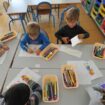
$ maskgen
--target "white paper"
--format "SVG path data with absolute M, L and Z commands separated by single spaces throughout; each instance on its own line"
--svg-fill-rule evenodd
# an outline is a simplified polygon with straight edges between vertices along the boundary
M 61 47 L 60 45 L 60 51 L 61 51 L 67 54 L 77 57 L 81 57 L 82 53 L 81 51 L 73 49 L 67 47 L 62 45 Z
M 91 76 L 91 80 L 93 80 L 99 78 L 103 76 L 101 72 L 96 65 L 92 60 L 90 60 L 86 62 L 90 65 L 89 66 L 94 70 L 94 75 L 89 75 Z M 85 63 L 85 62 L 84 61 L 84 63 Z
M 0 64 L 3 64 L 4 60 L 5 61 L 8 51 L 6 51 L 0 58 Z
M 100 100 L 102 97 L 102 96 L 99 92 L 95 91 L 92 87 L 88 87 L 87 89 L 86 87 L 86 90 L 88 93 L 90 97 L 90 101 L 89 105 L 103 105 L 100 101 Z
M 91 100 L 89 104 L 90 105 L 104 105 L 98 100 Z
M 103 76 L 101 72 L 97 67 L 93 61 L 89 60 L 90 61 L 68 61 L 67 64 L 72 64 L 76 66 L 76 68 L 79 79 L 80 84 L 89 84 L 89 80 L 91 84 L 91 81 L 101 77 Z M 88 63 L 90 67 L 94 70 L 94 75 L 90 75 L 89 70 L 88 71 L 85 65 L 87 63 Z
M 75 66 L 75 68 L 78 78 L 79 84 L 86 85 L 87 84 L 91 84 L 91 79 L 87 71 L 86 71 L 84 66 L 83 65 L 83 61 L 68 61 L 67 64 L 71 64 Z
M 78 35 L 74 37 L 70 40 L 71 42 L 71 46 L 73 47 L 82 42 L 82 40 L 78 38 Z
M 21 57 L 41 57 L 38 55 L 35 54 L 37 53 L 33 53 L 31 54 L 27 52 L 22 49 L 20 49 L 19 54 L 18 56 Z M 30 45 L 30 49 L 31 47 L 34 51 L 38 49 L 41 45 L 37 46 L 39 45 Z
M 38 82 L 40 80 L 41 76 L 37 73 L 33 71 L 28 68 L 24 68 L 24 69 L 19 72 L 21 73 L 18 73 L 16 77 L 11 81 L 7 87 L 7 89 L 14 84 L 19 83 L 25 83 L 25 81 L 21 79 L 23 78 L 20 78 L 24 75 L 30 77 L 33 81 Z

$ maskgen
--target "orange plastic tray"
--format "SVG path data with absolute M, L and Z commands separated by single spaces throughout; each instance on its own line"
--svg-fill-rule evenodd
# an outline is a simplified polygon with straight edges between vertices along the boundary
M 61 67 L 61 73 L 62 73 L 62 81 L 63 81 L 63 84 L 66 89 L 72 89 L 72 88 L 77 88 L 78 87 L 78 80 L 77 80 L 77 75 L 75 71 L 75 67 L 73 65 L 66 64 Z M 67 86 L 64 79 L 64 72 L 65 70 L 71 71 L 71 73 L 73 73 L 70 77 L 70 74 L 69 73 L 70 73 L 70 72 L 66 74 L 69 74 L 67 78 L 67 75 L 66 76 L 65 78 L 66 78 L 66 80 L 68 80 L 69 84 L 71 80 L 73 84 L 75 83 L 75 86 Z M 73 75 L 75 76 L 73 77 Z M 74 80 L 74 83 L 73 83 Z M 68 79 L 69 78 L 69 79 Z M 72 79 L 72 80 L 71 79 Z M 67 82 L 67 81 L 66 82 Z M 71 84 L 70 84 L 71 85 Z
M 3 42 L 7 42 L 13 39 L 17 36 L 17 34 L 14 30 L 13 32 L 10 32 L 6 34 L 0 36 L 0 41 Z M 11 37 L 10 37 L 7 36 L 12 35 Z M 9 37 L 8 38 L 7 38 L 5 37 Z
M 58 79 L 56 75 L 52 75 L 48 74 L 50 75 L 45 75 L 42 80 L 43 96 L 43 101 L 49 103 L 58 102 L 59 100 L 59 92 Z M 53 87 L 55 86 L 54 84 L 56 84 L 56 87 L 57 90 L 53 91 L 58 93 L 57 94 L 56 99 L 54 99 L 55 95 L 54 94 L 52 95 L 53 99 L 49 100 L 48 98 L 48 94 L 46 92 L 46 88 L 47 90 L 46 85 L 48 83 L 50 83 L 48 82 L 52 83 Z
M 59 50 L 58 46 L 55 44 L 52 43 L 46 47 L 40 54 L 40 56 L 44 58 L 46 60 L 48 61 L 49 60 L 53 58 L 53 57 Z M 51 48 L 55 48 L 54 52 L 52 52 L 54 53 L 50 52 L 51 56 L 47 57 L 49 56 L 45 57 L 44 56 L 44 54 Z
M 93 57 L 94 57 L 101 60 L 101 59 L 105 59 L 105 56 L 101 58 L 97 56 L 96 57 L 94 53 L 95 47 L 100 46 L 105 48 L 105 45 L 100 43 L 96 43 L 94 44 L 93 53 Z

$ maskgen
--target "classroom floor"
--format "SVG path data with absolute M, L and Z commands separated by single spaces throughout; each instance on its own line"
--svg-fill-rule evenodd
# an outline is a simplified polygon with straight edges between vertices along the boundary
M 83 43 L 83 44 L 87 44 L 88 43 L 92 44 L 96 42 L 101 42 L 105 41 L 105 37 L 100 31 L 94 22 L 85 12 L 81 5 L 80 4 L 76 6 L 80 8 L 80 25 L 86 30 L 90 33 L 90 38 L 86 39 Z M 39 23 L 41 27 L 45 29 L 48 33 L 50 40 L 55 43 L 56 41 L 56 37 L 55 39 L 54 33 L 59 29 L 58 25 L 59 27 L 59 22 L 60 18 L 58 18 L 57 13 L 57 9 L 56 11 L 54 10 L 53 9 L 53 13 L 55 17 L 56 21 L 56 27 L 54 28 L 51 20 L 49 23 L 49 18 L 50 17 L 46 16 L 41 17 L 40 21 Z M 2 3 L 2 1 L 0 1 L 0 12 L 4 13 L 2 14 L 4 15 L 0 16 L 0 35 L 1 35 L 9 31 L 8 25 L 9 19 L 9 18 L 4 9 Z M 12 30 L 16 30 L 15 31 L 23 33 L 23 28 L 22 30 L 21 23 L 19 22 L 14 22 L 14 24 L 12 24 Z M 68 5 L 62 5 L 60 9 L 60 13 L 61 13 L 62 9 Z M 30 22 L 32 20 L 31 18 Z

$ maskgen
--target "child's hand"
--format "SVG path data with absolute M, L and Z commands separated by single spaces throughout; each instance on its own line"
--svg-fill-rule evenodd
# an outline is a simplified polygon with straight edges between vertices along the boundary
M 69 43 L 69 37 L 63 37 L 62 39 L 65 44 Z
M 38 55 L 39 55 L 41 51 L 42 50 L 38 49 L 34 52 Z
M 84 37 L 84 35 L 83 34 L 79 34 L 78 37 L 79 39 L 83 39 Z
M 30 53 L 34 53 L 33 49 L 29 48 L 28 48 L 27 52 Z

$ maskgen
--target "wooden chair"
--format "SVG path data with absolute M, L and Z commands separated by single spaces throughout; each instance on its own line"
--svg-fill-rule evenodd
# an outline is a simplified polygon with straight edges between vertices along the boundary
M 36 10 L 36 14 L 35 19 L 36 17 L 35 21 L 37 19 L 39 23 L 39 16 L 42 15 L 49 15 L 49 20 L 51 16 L 53 19 L 53 24 L 55 28 L 55 18 L 53 14 L 52 13 L 52 5 L 48 2 L 41 2 L 37 5 Z

